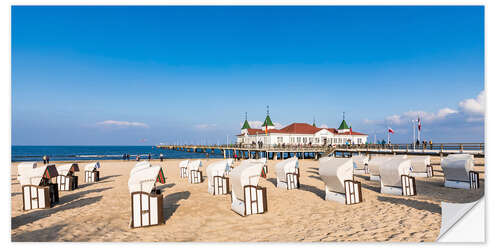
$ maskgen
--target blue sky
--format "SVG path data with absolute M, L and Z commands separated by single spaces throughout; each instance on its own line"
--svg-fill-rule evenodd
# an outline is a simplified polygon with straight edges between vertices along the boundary
M 456 7 L 136 7 L 34 7 L 18 6 L 12 8 L 12 145 L 148 145 L 179 142 L 187 143 L 222 142 L 238 133 L 247 111 L 249 121 L 263 121 L 268 104 L 273 122 L 284 126 L 292 122 L 311 122 L 314 116 L 318 125 L 338 127 L 345 111 L 347 121 L 355 130 L 382 138 L 388 125 L 396 131 L 393 142 L 408 142 L 412 137 L 410 121 L 420 114 L 423 118 L 423 139 L 431 139 L 435 142 L 462 141 L 484 141 L 484 8 L 478 6 Z

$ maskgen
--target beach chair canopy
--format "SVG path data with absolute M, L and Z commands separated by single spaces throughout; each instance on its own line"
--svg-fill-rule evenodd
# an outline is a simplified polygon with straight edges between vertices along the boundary
M 206 171 L 209 183 L 212 185 L 214 175 L 215 176 L 223 176 L 225 171 L 227 171 L 227 169 L 229 166 L 228 162 L 225 160 L 221 160 L 223 161 L 217 161 L 213 163 L 212 163 L 206 167 Z
M 356 169 L 365 169 L 365 164 L 368 164 L 368 156 L 358 155 L 354 156 L 352 158 L 355 170 Z
M 150 162 L 148 161 L 142 161 L 138 163 L 131 169 L 130 174 L 131 177 L 133 174 L 134 173 L 141 170 L 145 168 L 148 168 L 152 166 Z
M 352 158 L 342 158 L 328 157 L 321 161 L 320 160 L 320 164 L 319 171 L 320 177 L 325 184 L 329 191 L 340 193 L 345 193 L 344 184 L 344 180 L 353 180 L 353 162 Z
M 371 159 L 368 163 L 368 167 L 370 174 L 371 175 L 375 176 L 379 176 L 380 168 L 385 162 L 390 160 L 393 158 L 391 157 L 378 157 Z
M 469 158 L 473 160 L 474 160 L 474 156 L 470 154 L 451 154 L 446 157 L 447 158 Z
M 411 157 L 407 158 L 411 161 L 411 168 L 412 172 L 418 172 L 423 173 L 427 172 L 427 166 L 430 165 L 430 156 L 413 156 L 415 157 Z
M 84 169 L 86 170 L 84 171 L 93 171 L 98 169 L 99 167 L 100 169 L 100 163 L 98 162 L 92 162 L 94 163 L 90 163 L 86 165 Z
M 70 164 L 65 164 L 57 166 L 56 167 L 59 175 L 64 176 L 70 175 L 72 173 L 80 171 L 77 163 L 68 163 Z
M 22 175 L 26 173 L 30 173 L 32 170 L 33 169 L 37 167 L 37 162 L 22 162 L 17 165 L 18 173 L 18 179 L 17 177 L 18 181 Z
M 267 159 L 265 158 L 262 158 L 258 159 L 248 159 L 243 161 L 243 162 L 254 163 L 261 163 L 265 165 L 267 163 Z
M 180 162 L 179 163 L 179 168 L 183 168 L 188 166 L 189 162 L 189 160 L 184 160 Z
M 299 164 L 298 159 L 297 157 L 293 157 L 282 161 L 278 162 L 275 166 L 276 175 L 278 180 L 282 182 L 287 182 L 286 175 L 288 173 L 295 173 L 297 168 L 299 168 Z
M 49 179 L 57 176 L 58 174 L 57 168 L 56 168 L 54 164 L 48 164 L 50 165 L 46 165 L 33 168 L 23 167 L 22 173 L 19 177 L 18 180 L 19 179 L 21 185 L 34 185 L 39 186 L 41 183 L 43 179 Z
M 193 160 L 195 161 L 190 161 L 187 166 L 188 171 L 195 170 L 199 170 L 199 169 L 202 165 L 202 164 L 201 160 Z
M 410 172 L 411 160 L 402 158 L 400 157 L 396 157 L 383 163 L 380 167 L 379 172 L 380 170 L 380 179 L 384 186 L 402 187 L 401 179 L 401 175 L 408 175 Z
M 150 193 L 154 187 L 156 182 L 165 183 L 165 177 L 162 170 L 160 166 L 155 165 L 155 166 L 148 167 L 135 172 L 129 177 L 128 186 L 130 193 L 142 191 L 143 192 Z
M 442 160 L 441 165 L 444 175 L 445 180 L 461 181 L 465 182 L 469 182 L 469 171 L 473 170 L 474 163 L 471 157 L 447 157 Z
M 243 189 L 245 185 L 250 185 L 257 186 L 258 184 L 261 172 L 264 166 L 263 162 L 250 162 L 244 161 L 237 167 L 233 169 L 229 175 L 232 188 L 232 191 L 238 199 L 243 200 L 244 198 L 244 191 Z

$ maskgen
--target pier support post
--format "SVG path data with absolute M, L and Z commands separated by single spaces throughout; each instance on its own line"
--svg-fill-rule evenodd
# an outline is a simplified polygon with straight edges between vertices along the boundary
M 273 157 L 273 160 L 277 160 L 277 153 L 275 152 L 272 153 Z

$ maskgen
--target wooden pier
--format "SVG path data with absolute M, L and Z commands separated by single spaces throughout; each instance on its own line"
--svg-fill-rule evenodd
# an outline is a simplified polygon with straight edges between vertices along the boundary
M 232 158 L 236 157 L 246 159 L 254 159 L 266 157 L 273 160 L 284 159 L 295 156 L 301 159 L 318 159 L 323 156 L 328 155 L 338 155 L 346 157 L 358 154 L 374 155 L 379 154 L 396 154 L 419 155 L 444 156 L 450 154 L 465 153 L 474 155 L 476 157 L 484 157 L 485 148 L 484 143 L 434 143 L 434 144 L 421 145 L 415 146 L 411 144 L 385 144 L 387 145 L 375 144 L 343 145 L 327 146 L 265 146 L 261 147 L 248 145 L 158 145 L 157 148 L 162 149 L 201 153 L 216 154 L 220 154 L 225 158 Z

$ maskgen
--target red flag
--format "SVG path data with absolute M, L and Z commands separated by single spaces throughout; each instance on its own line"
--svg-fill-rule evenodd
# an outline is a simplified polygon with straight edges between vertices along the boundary
M 393 130 L 390 128 L 388 128 L 388 132 L 394 134 L 394 130 Z
M 267 136 L 268 131 L 268 127 L 266 122 L 265 132 Z
M 350 133 L 352 136 L 352 127 L 350 127 Z
M 418 119 L 418 130 L 421 131 L 421 120 L 419 116 Z

